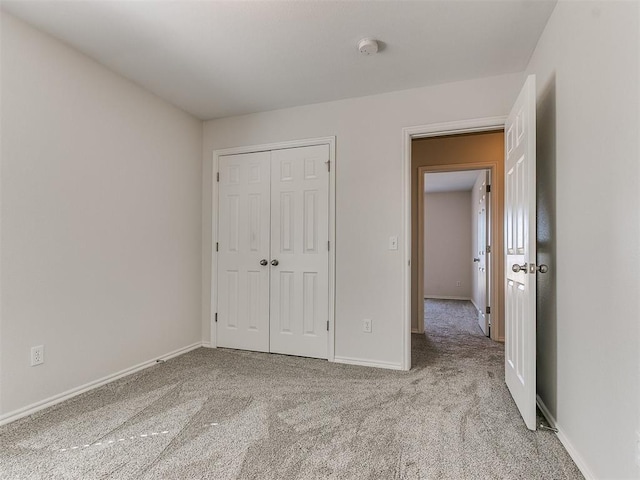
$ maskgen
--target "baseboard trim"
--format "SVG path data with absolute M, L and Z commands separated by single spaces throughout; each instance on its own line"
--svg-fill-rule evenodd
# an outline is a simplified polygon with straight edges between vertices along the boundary
M 200 346 L 207 348 L 216 348 L 211 345 L 211 342 L 202 342 L 202 345 Z
M 334 362 L 337 363 L 353 365 L 369 367 L 377 368 L 381 368 L 395 370 L 402 370 L 402 365 L 400 364 L 370 360 L 348 357 L 334 356 Z
M 585 478 L 585 480 L 594 480 L 597 478 L 593 473 L 586 463 L 583 457 L 579 453 L 564 433 L 562 429 L 558 424 L 556 420 L 550 412 L 545 404 L 538 394 L 536 400 L 537 404 L 550 426 L 557 429 L 557 436 L 560 441 L 569 454 L 572 459 Z
M 431 299 L 452 300 L 458 300 L 471 301 L 470 297 L 453 296 L 435 295 L 424 295 L 424 299 Z
M 475 302 L 473 298 L 469 298 L 469 301 L 473 304 L 476 309 L 476 310 L 480 310 L 478 306 Z
M 202 346 L 202 342 L 195 343 L 175 350 L 138 364 L 134 366 L 66 391 L 43 400 L 5 414 L 0 417 L 0 426 L 7 424 L 19 419 L 33 414 L 39 411 L 57 404 L 86 392 L 94 389 L 123 377 L 137 372 L 157 364 L 159 360 L 167 360 L 179 356 Z

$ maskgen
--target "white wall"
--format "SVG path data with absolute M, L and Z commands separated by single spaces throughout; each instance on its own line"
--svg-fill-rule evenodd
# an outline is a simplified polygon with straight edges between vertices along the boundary
M 470 299 L 472 292 L 471 288 L 472 278 L 472 248 L 471 244 L 472 236 L 471 228 L 472 224 L 471 215 L 471 191 L 457 191 L 453 192 L 424 193 L 424 296 L 431 298 L 455 298 Z M 459 280 L 461 285 L 457 286 Z
M 201 274 L 201 173 L 202 123 L 61 43 L 2 12 L 1 89 L 2 98 L 1 193 L 1 368 L 1 413 L 7 415 L 26 406 L 201 340 L 200 282 Z M 30 346 L 45 344 L 45 365 L 29 367 Z
M 538 329 L 538 392 L 557 421 L 562 438 L 587 473 L 595 478 L 620 479 L 640 478 L 638 465 L 640 453 L 636 431 L 640 431 L 640 355 L 639 351 L 640 299 L 640 123 L 639 118 L 640 2 L 566 2 L 562 1 L 557 5 L 526 70 L 537 75 L 538 97 L 538 219 L 539 263 L 550 264 L 549 276 L 539 276 Z
M 516 74 L 305 106 L 206 122 L 204 128 L 203 291 L 203 335 L 208 339 L 210 332 L 210 311 L 212 152 L 216 149 L 316 137 L 337 136 L 337 150 L 336 289 L 336 356 L 388 363 L 397 366 L 402 363 L 401 334 L 403 299 L 402 292 L 403 268 L 408 252 L 403 251 L 402 224 L 402 128 L 408 126 L 501 115 L 506 115 L 521 85 L 522 75 Z M 387 246 L 390 235 L 399 235 L 399 251 L 388 251 Z M 362 333 L 362 318 L 372 318 L 373 333 Z

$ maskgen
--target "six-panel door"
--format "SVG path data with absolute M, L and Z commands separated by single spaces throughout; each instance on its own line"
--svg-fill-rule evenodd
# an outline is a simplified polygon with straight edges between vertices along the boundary
M 532 74 L 527 79 L 523 88 L 514 105 L 505 126 L 505 289 L 505 380 L 511 394 L 528 428 L 536 430 L 536 222 L 536 145 L 536 99 L 535 78 Z
M 279 263 L 271 267 L 270 336 L 271 352 L 327 359 L 328 345 L 328 249 L 329 199 L 328 195 L 329 177 L 327 166 L 329 159 L 329 145 L 314 146 L 273 151 L 271 167 L 271 258 Z
M 479 303 L 478 308 L 478 322 L 484 334 L 488 336 L 489 332 L 488 317 L 486 312 L 486 308 L 488 304 L 487 273 L 487 254 L 486 250 L 488 234 L 487 195 L 487 173 L 483 171 L 479 183 L 479 194 L 477 232 L 477 242 L 475 255 L 478 260 L 476 273 L 477 277 L 478 293 L 479 291 L 478 299 Z
M 320 145 L 221 157 L 219 163 L 220 181 L 219 190 L 218 301 L 217 346 L 323 358 L 328 354 L 328 272 L 329 178 L 327 164 L 329 157 L 329 145 Z
M 225 156 L 219 158 L 219 211 L 218 244 L 218 303 L 217 346 L 269 352 L 269 281 L 270 267 L 268 263 L 270 252 L 270 152 Z

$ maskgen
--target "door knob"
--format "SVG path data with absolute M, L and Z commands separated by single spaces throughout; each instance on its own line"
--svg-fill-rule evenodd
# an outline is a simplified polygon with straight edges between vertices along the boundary
M 480 262 L 480 259 L 476 257 L 477 258 L 473 258 L 473 262 Z
M 268 260 L 264 259 L 263 259 L 259 262 L 261 266 L 266 266 L 268 264 Z
M 544 264 L 542 264 L 537 267 L 537 271 L 543 274 L 548 272 L 548 266 Z
M 271 265 L 273 266 L 277 266 L 279 263 L 280 262 L 276 259 L 275 259 L 271 261 Z
M 527 273 L 527 265 L 526 263 L 522 265 L 514 264 L 512 267 L 512 271 L 516 273 L 522 271 L 525 273 Z

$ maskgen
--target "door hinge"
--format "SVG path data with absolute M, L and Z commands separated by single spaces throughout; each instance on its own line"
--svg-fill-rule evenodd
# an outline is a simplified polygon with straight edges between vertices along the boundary
M 216 324 L 218 321 L 218 314 L 216 311 L 215 316 L 214 320 Z
M 329 252 L 330 250 L 330 241 L 327 241 L 327 246 Z
M 219 244 L 220 243 L 216 242 L 216 252 L 220 251 L 219 250 Z
M 491 314 L 491 308 L 492 307 L 488 306 L 486 308 L 486 314 Z
M 486 253 L 491 253 L 491 246 L 487 246 L 486 249 Z
M 219 182 L 220 178 L 220 174 L 218 171 L 216 174 L 216 181 Z
M 326 326 L 326 330 L 329 331 L 329 322 L 327 319 Z
M 491 191 L 491 185 L 486 185 L 486 193 L 490 193 Z

